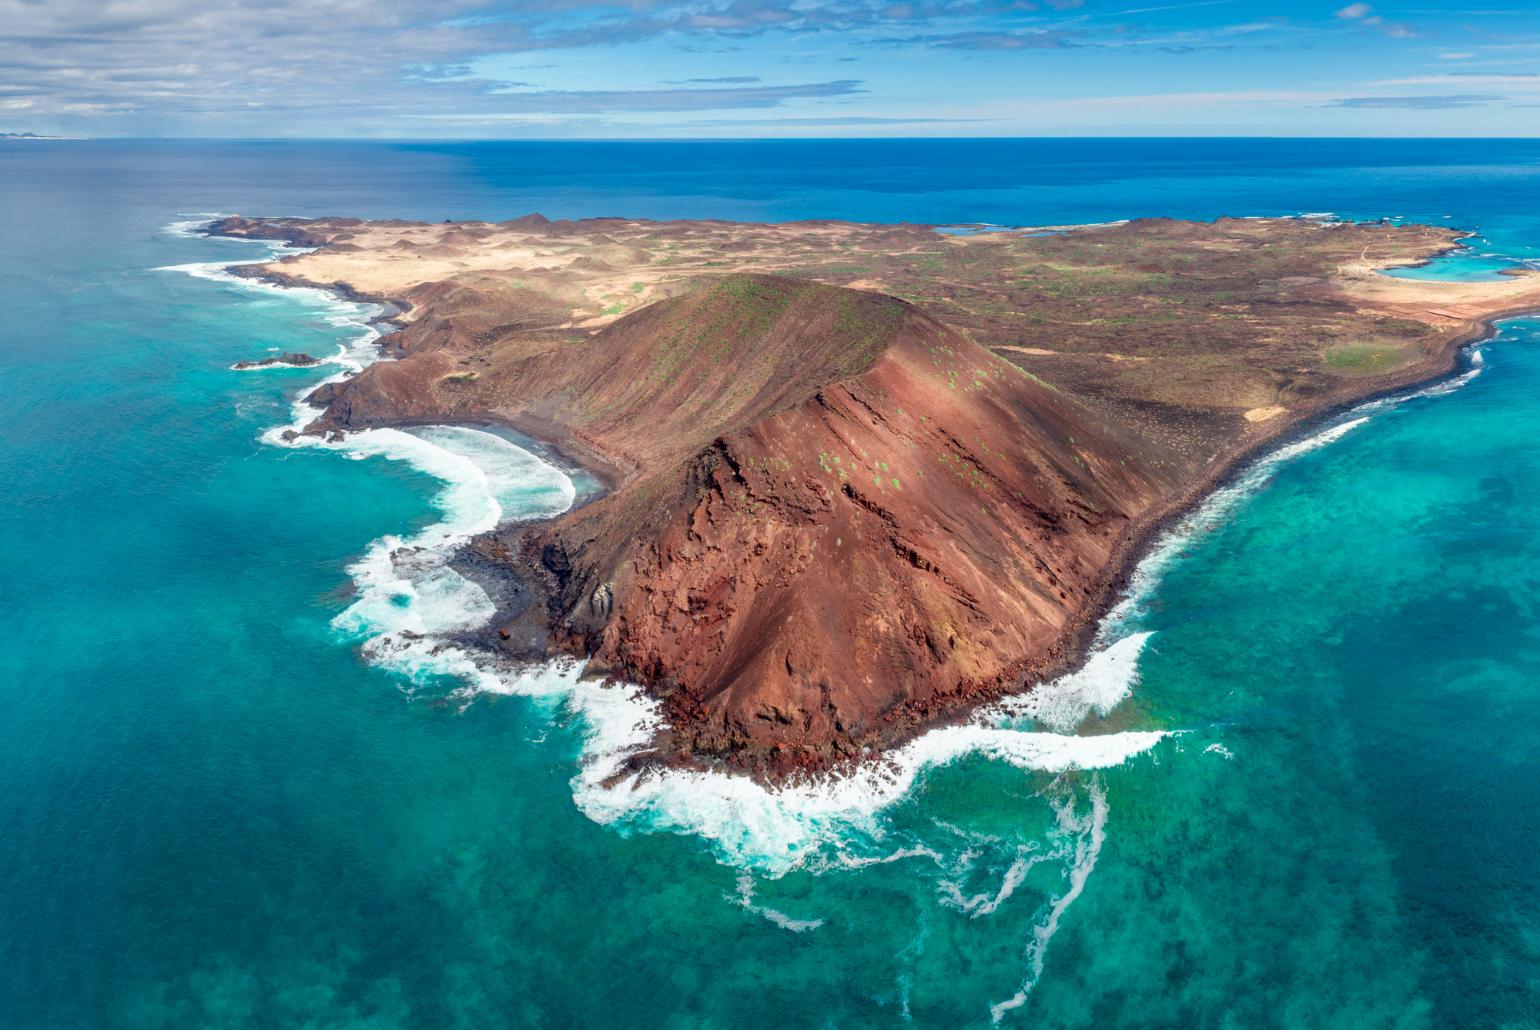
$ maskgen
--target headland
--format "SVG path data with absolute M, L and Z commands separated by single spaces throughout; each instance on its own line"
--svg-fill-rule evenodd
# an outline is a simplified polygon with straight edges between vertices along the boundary
M 526 602 L 500 613 L 485 641 L 514 658 L 585 657 L 589 673 L 637 683 L 661 699 L 669 724 L 642 760 L 721 765 L 771 778 L 866 756 L 1078 664 L 1100 615 L 1153 535 L 1258 452 L 1336 410 L 1448 374 L 1494 319 L 1540 307 L 1540 275 L 1461 283 L 1386 278 L 1379 270 L 1424 262 L 1456 246 L 1461 233 L 1427 226 L 1278 219 L 1146 220 L 1092 227 L 942 235 L 931 226 L 594 219 L 556 223 L 535 215 L 501 223 L 223 218 L 209 231 L 313 249 L 234 272 L 391 304 L 395 328 L 380 343 L 395 358 L 317 391 L 317 434 L 422 423 L 500 423 L 546 442 L 605 481 L 605 494 L 552 520 L 501 526 L 468 548 L 479 575 L 508 575 Z

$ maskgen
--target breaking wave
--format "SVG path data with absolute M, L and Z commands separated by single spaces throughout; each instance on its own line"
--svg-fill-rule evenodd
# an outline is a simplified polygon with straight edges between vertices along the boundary
M 320 288 L 280 285 L 236 275 L 230 269 L 244 265 L 258 264 L 306 251 L 277 241 L 231 238 L 226 240 L 258 248 L 263 252 L 246 260 L 197 262 L 160 266 L 153 270 L 178 273 L 213 282 L 247 293 L 298 300 L 319 311 L 323 320 L 336 329 L 349 331 L 353 334 L 338 343 L 336 353 L 318 359 L 321 364 L 339 367 L 339 371 L 326 381 L 339 381 L 382 358 L 375 344 L 381 334 L 372 322 L 385 312 L 377 305 L 347 300 Z M 223 216 L 219 213 L 208 213 L 169 223 L 162 231 L 177 238 L 204 239 L 203 229 L 212 220 Z M 296 421 L 302 412 L 314 412 L 299 399 L 321 384 L 313 383 L 296 397 Z
M 1207 498 L 1157 539 L 1131 574 L 1128 587 L 1099 626 L 1096 642 L 1098 655 L 1139 634 L 1134 629 L 1147 613 L 1146 604 L 1165 571 L 1186 551 L 1194 539 L 1224 523 L 1237 506 L 1266 486 L 1280 467 L 1304 455 L 1333 444 L 1377 416 L 1411 400 L 1444 396 L 1462 388 L 1484 372 L 1485 359 L 1479 346 L 1469 350 L 1468 367 L 1459 374 L 1424 387 L 1357 405 L 1319 430 L 1265 454 L 1241 470 L 1230 482 L 1211 493 Z
M 1081 668 L 1023 694 L 1008 697 L 994 706 L 994 710 L 1011 719 L 1025 718 L 1059 733 L 1071 733 L 1093 714 L 1104 717 L 1133 691 L 1138 682 L 1138 662 L 1153 633 L 1145 631 L 1131 633 L 1093 652 Z

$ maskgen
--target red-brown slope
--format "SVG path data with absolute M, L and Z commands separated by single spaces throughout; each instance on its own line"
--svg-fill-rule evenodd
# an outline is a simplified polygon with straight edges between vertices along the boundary
M 465 297 L 441 296 L 398 338 L 404 360 L 376 365 L 328 393 L 327 422 L 345 426 L 412 418 L 495 414 L 622 469 L 615 492 L 550 523 L 504 530 L 504 549 L 549 579 L 548 628 L 554 647 L 592 656 L 591 671 L 641 683 L 665 698 L 673 730 L 664 748 L 770 770 L 818 763 L 903 736 L 915 726 L 1006 688 L 1053 661 L 1072 620 L 1094 602 L 1115 543 L 1133 518 L 1170 493 L 1187 470 L 1142 437 L 1099 420 L 1090 410 L 904 302 L 876 294 L 763 275 L 737 275 L 642 309 L 587 337 L 503 332 L 511 308 L 469 286 Z M 474 376 L 455 371 L 476 355 Z
M 776 768 L 822 761 L 898 735 L 969 700 L 1011 686 L 1053 658 L 1055 644 L 1104 571 L 1113 543 L 1132 518 L 1170 490 L 1178 475 L 1149 443 L 1098 423 L 1085 409 L 919 311 L 889 298 L 755 279 L 798 294 L 770 331 L 739 342 L 757 370 L 732 416 L 720 421 L 694 419 L 696 439 L 711 438 L 678 461 L 640 476 L 610 496 L 533 533 L 525 542 L 557 575 L 556 628 L 566 647 L 592 655 L 591 670 L 641 682 L 666 697 L 674 732 L 669 748 Z M 638 384 L 639 408 L 588 423 L 588 440 L 626 439 L 633 456 L 657 449 L 649 425 L 670 419 L 669 404 L 700 399 L 694 388 L 677 399 Z M 578 397 L 630 396 L 633 367 L 600 368 Z M 871 324 L 831 331 L 829 307 L 859 301 Z M 614 328 L 661 345 L 640 314 Z M 822 324 L 818 336 L 797 330 Z

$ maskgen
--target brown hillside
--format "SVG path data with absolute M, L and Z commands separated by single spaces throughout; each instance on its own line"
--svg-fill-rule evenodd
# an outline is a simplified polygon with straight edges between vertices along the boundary
M 684 749 L 781 764 L 817 761 L 886 739 L 978 692 L 1007 687 L 1053 657 L 1053 643 L 1082 604 L 1127 522 L 1170 489 L 1183 470 L 1150 443 L 1101 423 L 1089 410 L 902 301 L 877 294 L 764 275 L 734 275 L 624 317 L 592 336 L 504 350 L 474 379 L 455 380 L 471 408 L 489 407 L 606 455 L 627 474 L 612 494 L 549 524 L 506 540 L 553 575 L 552 625 L 560 646 L 593 656 L 592 669 L 648 685 L 667 697 Z M 458 332 L 472 332 L 453 301 L 412 327 L 406 361 L 376 367 L 331 396 L 330 421 L 366 425 L 371 405 L 412 413 L 412 397 Z
M 696 423 L 689 454 L 528 537 L 558 581 L 554 612 L 566 646 L 594 657 L 590 668 L 649 685 L 667 698 L 679 750 L 797 766 L 889 740 L 979 694 L 1010 687 L 1054 657 L 1054 642 L 1083 603 L 1128 521 L 1170 489 L 1180 472 L 1144 441 L 1099 424 L 1085 409 L 907 304 L 877 296 L 753 277 L 774 322 L 748 322 L 735 347 L 745 355 L 746 385 Z M 620 380 L 639 400 L 609 432 L 630 420 L 666 417 L 668 395 L 619 367 L 592 385 L 598 395 Z M 681 340 L 668 321 L 643 313 L 614 327 L 656 354 L 674 354 Z M 692 361 L 679 377 L 709 376 Z M 730 397 L 731 373 L 720 389 L 707 396 Z

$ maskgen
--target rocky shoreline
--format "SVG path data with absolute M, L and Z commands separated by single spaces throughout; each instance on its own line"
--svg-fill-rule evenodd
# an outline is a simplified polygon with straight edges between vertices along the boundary
M 1101 624 L 1130 586 L 1132 575 L 1164 534 L 1182 522 L 1216 492 L 1231 484 L 1249 468 L 1271 453 L 1317 431 L 1336 418 L 1375 401 L 1406 396 L 1468 372 L 1467 358 L 1472 349 L 1498 335 L 1498 322 L 1531 314 L 1540 309 L 1528 305 L 1495 314 L 1450 342 L 1441 356 L 1420 368 L 1388 377 L 1360 395 L 1323 403 L 1315 409 L 1303 411 L 1214 461 L 1212 470 L 1159 510 L 1146 515 L 1143 523 L 1130 528 L 1101 587 L 1096 605 L 1085 613 L 1066 634 L 1065 657 L 1043 674 L 1048 679 L 1071 672 L 1084 664 Z

